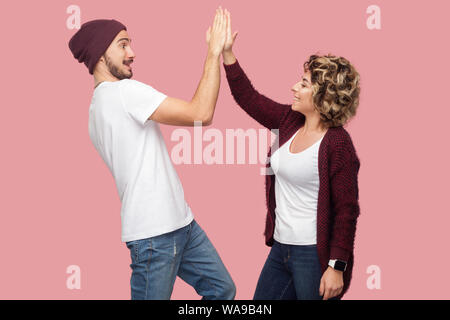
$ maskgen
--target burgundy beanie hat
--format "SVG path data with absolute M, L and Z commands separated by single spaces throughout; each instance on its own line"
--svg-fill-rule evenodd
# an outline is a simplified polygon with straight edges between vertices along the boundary
M 75 59 L 77 59 L 80 63 L 83 62 L 88 67 L 90 75 L 92 74 L 97 63 L 100 58 L 108 48 L 113 40 L 121 30 L 126 30 L 125 25 L 113 19 L 110 20 L 106 19 L 99 19 L 85 22 L 81 27 L 72 37 L 69 42 L 69 47 Z

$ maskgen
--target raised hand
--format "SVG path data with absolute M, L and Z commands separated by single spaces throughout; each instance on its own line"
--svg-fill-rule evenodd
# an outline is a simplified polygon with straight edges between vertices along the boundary
M 216 10 L 216 14 L 212 26 L 209 27 L 206 33 L 206 40 L 209 46 L 209 52 L 214 55 L 219 55 L 222 53 L 225 43 L 227 34 L 227 19 L 225 13 L 221 7 Z
M 227 34 L 225 43 L 223 51 L 226 52 L 232 51 L 232 47 L 237 36 L 238 32 L 234 32 L 234 34 L 232 34 L 231 23 L 231 15 L 229 11 L 225 9 L 225 14 L 227 22 Z
M 236 62 L 236 58 L 233 53 L 232 50 L 233 45 L 235 40 L 237 36 L 237 32 L 236 31 L 233 35 L 231 29 L 231 15 L 229 11 L 225 10 L 225 14 L 227 22 L 226 39 L 224 46 L 223 53 L 222 51 L 223 60 L 224 64 L 228 65 L 232 64 Z

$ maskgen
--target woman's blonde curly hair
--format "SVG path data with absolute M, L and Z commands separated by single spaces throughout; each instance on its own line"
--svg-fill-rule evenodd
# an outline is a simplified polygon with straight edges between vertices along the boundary
M 346 58 L 329 55 L 320 56 L 314 54 L 309 57 L 309 60 L 304 63 L 303 67 L 305 72 L 310 71 L 311 75 L 311 81 L 313 92 L 313 102 L 320 115 L 323 125 L 328 128 L 331 127 L 343 126 L 351 118 L 356 114 L 356 110 L 359 104 L 359 96 L 360 92 L 359 81 L 360 77 L 359 74 Z

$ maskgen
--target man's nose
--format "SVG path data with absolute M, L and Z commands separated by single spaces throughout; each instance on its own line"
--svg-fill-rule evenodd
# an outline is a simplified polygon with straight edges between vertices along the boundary
M 134 52 L 131 48 L 129 48 L 128 55 L 129 57 L 134 59 L 136 56 Z

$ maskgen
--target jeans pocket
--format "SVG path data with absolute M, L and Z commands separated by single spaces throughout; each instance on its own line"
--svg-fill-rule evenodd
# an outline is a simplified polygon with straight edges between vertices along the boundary
M 134 240 L 126 242 L 126 245 L 129 250 L 130 248 L 137 240 Z
M 135 240 L 127 242 L 126 241 L 126 245 L 129 250 L 130 250 L 130 254 L 132 262 L 136 264 L 139 263 L 139 240 Z

